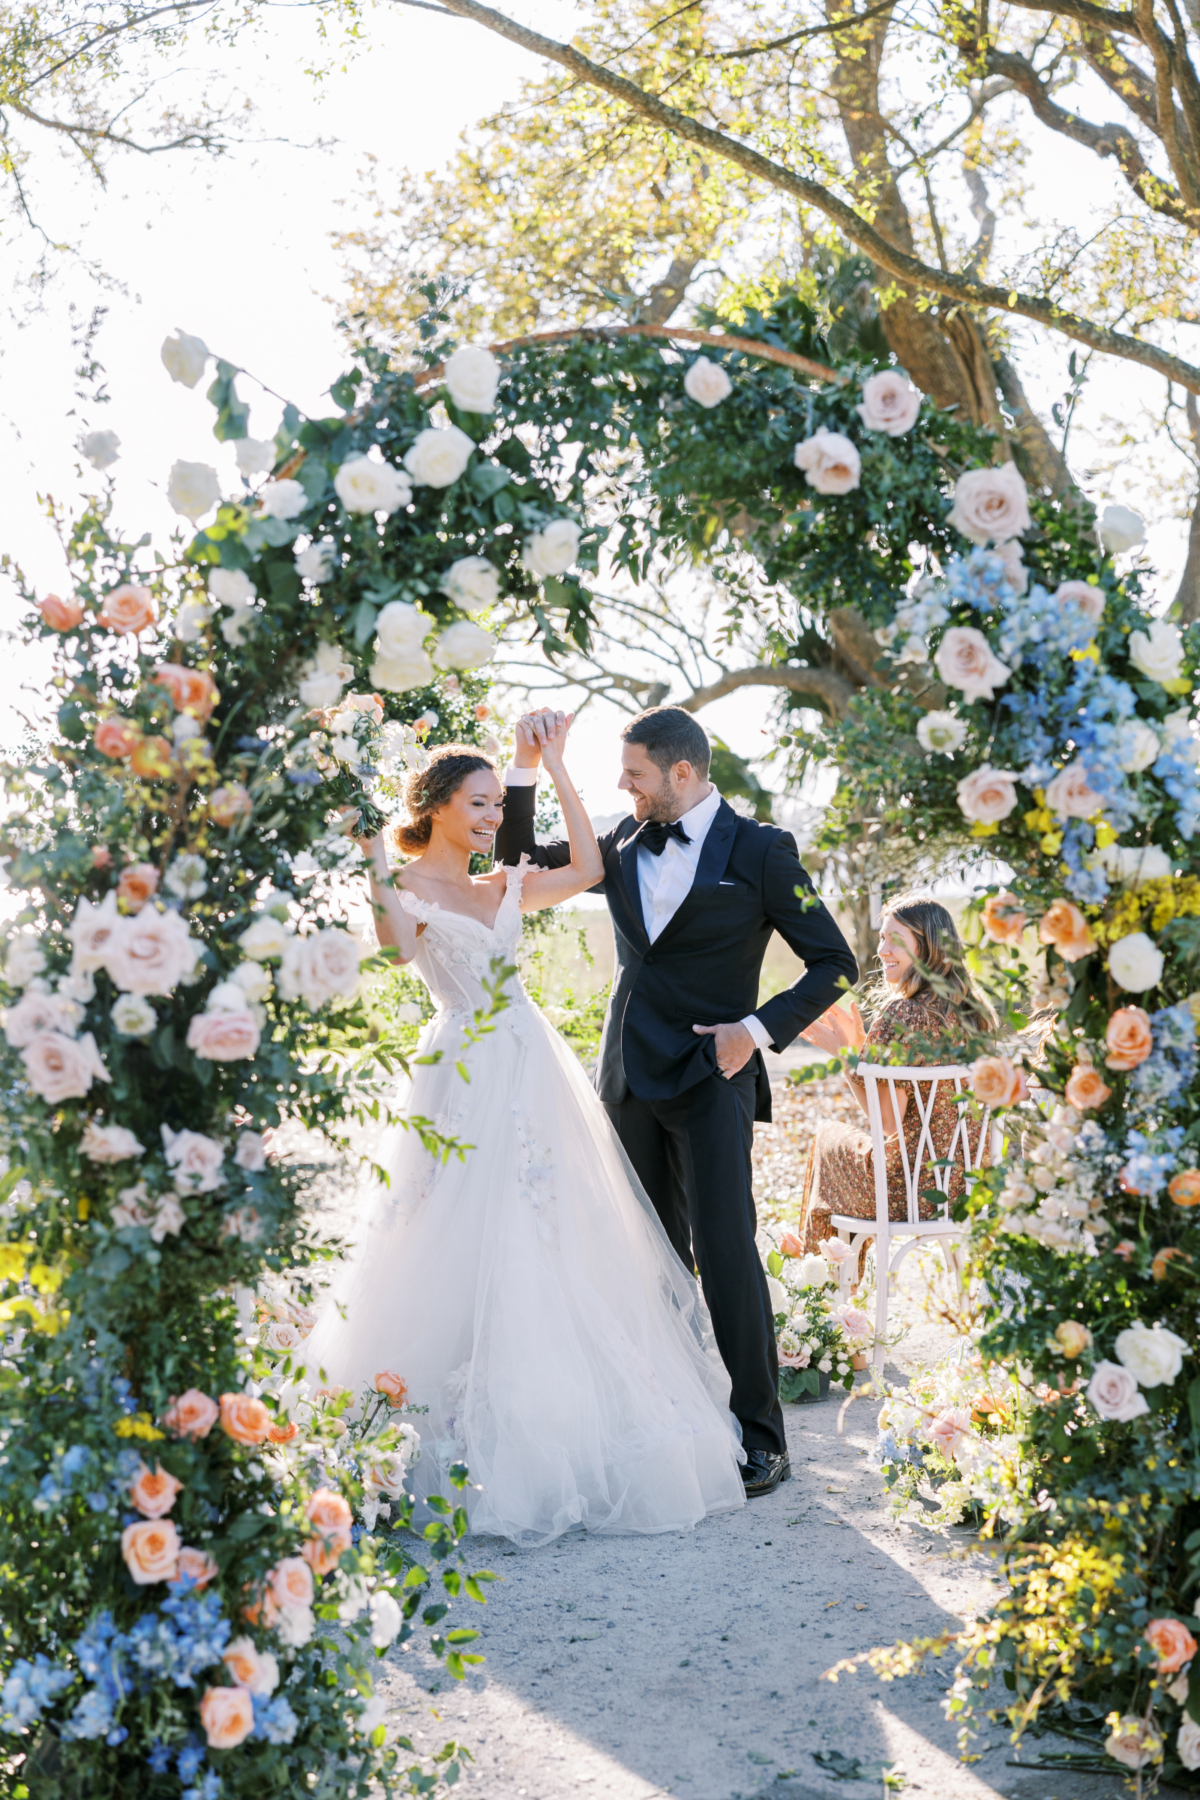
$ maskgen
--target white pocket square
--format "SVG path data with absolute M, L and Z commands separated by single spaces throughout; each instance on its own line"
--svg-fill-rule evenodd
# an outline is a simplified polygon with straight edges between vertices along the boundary
M 734 881 L 719 881 L 718 886 L 733 887 L 737 885 Z

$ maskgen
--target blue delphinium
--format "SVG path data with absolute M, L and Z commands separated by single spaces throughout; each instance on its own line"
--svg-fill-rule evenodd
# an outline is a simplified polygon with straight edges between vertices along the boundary
M 150 1746 L 147 1757 L 147 1761 L 153 1774 L 164 1774 L 169 1770 L 171 1758 L 171 1751 L 168 1745 L 159 1740 L 154 1740 Z
M 186 1784 L 193 1782 L 205 1760 L 205 1747 L 194 1737 L 180 1750 L 177 1761 L 177 1772 L 181 1781 Z
M 14 1665 L 0 1690 L 0 1730 L 15 1731 L 27 1727 L 38 1719 L 44 1709 L 57 1694 L 73 1680 L 72 1671 L 54 1666 L 43 1653 L 39 1652 L 32 1662 L 22 1657 Z
M 221 1790 L 221 1780 L 214 1770 L 209 1769 L 204 1772 L 203 1777 L 196 1785 L 186 1788 L 181 1796 L 181 1800 L 218 1800 Z
M 1167 720 L 1161 752 L 1153 767 L 1153 773 L 1162 783 L 1168 794 L 1177 801 L 1176 826 L 1181 837 L 1190 842 L 1200 822 L 1200 774 L 1196 768 L 1200 747 L 1188 727 L 1185 713 L 1173 715 Z M 1173 724 L 1177 719 L 1182 721 L 1177 729 Z
M 270 1700 L 256 1696 L 253 1701 L 255 1722 L 253 1735 L 262 1738 L 273 1744 L 289 1744 L 294 1740 L 298 1727 L 298 1719 L 286 1698 L 279 1696 Z
M 1126 1154 L 1125 1177 L 1130 1188 L 1139 1195 L 1156 1199 L 1164 1189 L 1174 1170 L 1177 1152 L 1184 1135 L 1182 1128 L 1173 1127 L 1146 1134 L 1131 1128 L 1126 1139 Z
M 1170 1102 L 1190 1087 L 1196 1071 L 1196 1028 L 1187 1003 L 1180 1004 L 1158 1010 L 1151 1018 L 1153 1045 L 1152 1053 L 1131 1073 L 1129 1086 L 1140 1096 L 1139 1113 Z

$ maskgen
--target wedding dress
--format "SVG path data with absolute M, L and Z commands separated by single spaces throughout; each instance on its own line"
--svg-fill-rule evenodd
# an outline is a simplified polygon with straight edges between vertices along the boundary
M 423 926 L 413 963 L 438 1005 L 416 1054 L 439 1059 L 415 1068 L 405 1111 L 472 1148 L 443 1160 L 425 1151 L 415 1131 L 395 1128 L 376 1155 L 391 1184 L 374 1186 L 356 1224 L 357 1243 L 304 1350 L 308 1370 L 359 1392 L 382 1370 L 396 1371 L 429 1414 L 415 1418 L 422 1439 L 415 1491 L 453 1495 L 446 1473 L 455 1460 L 469 1465 L 471 1529 L 535 1547 L 580 1524 L 596 1532 L 664 1532 L 744 1504 L 739 1435 L 729 1408 L 730 1387 L 698 1285 L 679 1262 L 577 1060 L 510 973 L 503 986 L 508 1003 L 478 1039 L 463 1039 L 491 1003 L 484 985 L 517 960 L 523 869 L 508 868 L 505 893 L 493 927 L 403 892 L 402 905 Z

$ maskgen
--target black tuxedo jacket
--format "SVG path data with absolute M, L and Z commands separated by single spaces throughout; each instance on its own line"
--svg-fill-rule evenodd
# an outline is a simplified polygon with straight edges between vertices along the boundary
M 653 945 L 644 925 L 638 877 L 638 822 L 630 815 L 599 839 L 606 874 L 594 890 L 607 898 L 614 928 L 616 972 L 600 1049 L 597 1086 L 602 1101 L 672 1099 L 716 1072 L 714 1038 L 694 1035 L 692 1025 L 737 1022 L 754 1012 L 769 1031 L 773 1049 L 782 1050 L 841 994 L 841 982 L 857 980 L 857 963 L 834 920 L 816 896 L 790 833 L 740 816 L 722 800 L 704 842 L 692 888 Z M 496 838 L 496 860 L 514 865 L 526 853 L 537 867 L 563 867 L 571 858 L 567 842 L 537 845 L 534 832 L 535 785 L 508 787 L 504 821 Z M 800 981 L 758 1007 L 757 1000 L 761 964 L 773 929 L 807 965 Z M 757 1118 L 770 1119 L 770 1091 L 761 1054 L 757 1053 Z

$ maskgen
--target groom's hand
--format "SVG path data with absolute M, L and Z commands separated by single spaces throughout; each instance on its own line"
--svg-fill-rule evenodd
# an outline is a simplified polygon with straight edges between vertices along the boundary
M 541 736 L 539 729 L 541 714 L 527 713 L 518 718 L 514 731 L 515 746 L 512 766 L 519 768 L 537 768 L 541 761 Z
M 755 1049 L 755 1042 L 746 1026 L 738 1022 L 711 1026 L 693 1025 L 695 1035 L 714 1035 L 717 1064 L 720 1072 L 727 1079 L 739 1072 L 751 1058 Z

